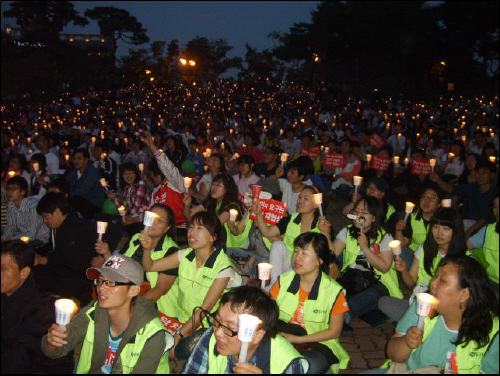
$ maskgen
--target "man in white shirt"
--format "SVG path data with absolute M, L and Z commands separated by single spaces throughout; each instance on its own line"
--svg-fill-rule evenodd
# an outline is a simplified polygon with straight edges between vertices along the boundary
M 53 153 L 49 151 L 49 144 L 48 135 L 42 134 L 38 136 L 36 141 L 36 145 L 42 154 L 45 156 L 47 164 L 47 172 L 52 179 L 58 174 L 59 168 L 59 160 L 57 156 Z
M 299 153 L 301 149 L 301 144 L 300 140 L 296 139 L 295 138 L 295 133 L 293 129 L 294 128 L 288 128 L 286 132 L 286 139 L 280 141 L 280 143 L 281 149 L 291 157 L 292 157 Z

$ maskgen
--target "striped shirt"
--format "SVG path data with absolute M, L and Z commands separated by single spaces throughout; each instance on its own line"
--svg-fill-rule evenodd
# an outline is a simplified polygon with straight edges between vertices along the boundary
M 36 211 L 38 200 L 31 197 L 24 198 L 19 208 L 12 202 L 9 201 L 7 213 L 7 223 L 1 240 L 8 238 L 15 239 L 26 236 L 30 238 L 30 241 L 37 239 L 45 243 L 49 240 L 49 229 L 43 221 L 42 216 L 38 215 Z

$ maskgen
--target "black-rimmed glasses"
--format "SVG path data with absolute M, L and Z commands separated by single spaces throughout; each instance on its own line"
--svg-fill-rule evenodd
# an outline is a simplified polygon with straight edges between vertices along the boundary
M 207 319 L 209 324 L 213 327 L 215 331 L 220 328 L 224 334 L 230 337 L 235 337 L 238 333 L 238 331 L 234 331 L 225 325 L 222 324 L 216 317 L 217 313 L 211 313 L 207 310 L 201 309 L 199 313 L 200 315 L 200 319 L 206 318 Z
M 111 287 L 122 286 L 126 286 L 135 285 L 135 283 L 131 282 L 120 282 L 107 280 L 99 279 L 94 279 L 93 282 L 95 286 L 100 286 L 104 283 L 106 286 Z

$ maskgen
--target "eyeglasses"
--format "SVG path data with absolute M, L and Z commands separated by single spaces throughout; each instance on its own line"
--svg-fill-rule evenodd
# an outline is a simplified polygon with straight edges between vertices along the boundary
M 220 322 L 216 317 L 216 313 L 213 314 L 206 310 L 202 309 L 199 313 L 201 318 L 205 317 L 213 328 L 215 333 L 217 329 L 221 328 L 222 332 L 226 335 L 230 337 L 235 337 L 238 333 L 238 331 L 234 331 L 228 327 L 220 323 Z
M 135 283 L 131 282 L 120 282 L 107 280 L 99 279 L 94 279 L 94 281 L 93 281 L 95 286 L 100 286 L 104 283 L 106 286 L 111 287 L 122 286 L 126 286 L 135 285 Z
M 428 196 L 421 196 L 421 199 L 425 199 L 429 200 L 433 202 L 439 202 L 439 199 L 434 197 Z

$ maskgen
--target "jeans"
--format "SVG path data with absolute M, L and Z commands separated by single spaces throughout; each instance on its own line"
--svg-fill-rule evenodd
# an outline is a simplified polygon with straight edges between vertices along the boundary
M 358 317 L 372 310 L 377 309 L 378 305 L 378 300 L 383 296 L 390 295 L 388 290 L 380 281 L 373 286 L 351 297 L 348 297 L 347 301 L 350 309 L 345 316 L 345 323 L 350 325 L 350 322 L 353 318 Z
M 412 249 L 408 248 L 403 248 L 400 256 L 402 259 L 402 260 L 406 262 L 406 266 L 408 271 L 409 271 L 413 262 L 414 258 L 414 252 Z
M 300 354 L 309 361 L 309 369 L 308 374 L 325 374 L 330 367 L 330 365 L 324 355 L 319 352 L 313 350 L 311 351 L 304 352 Z

